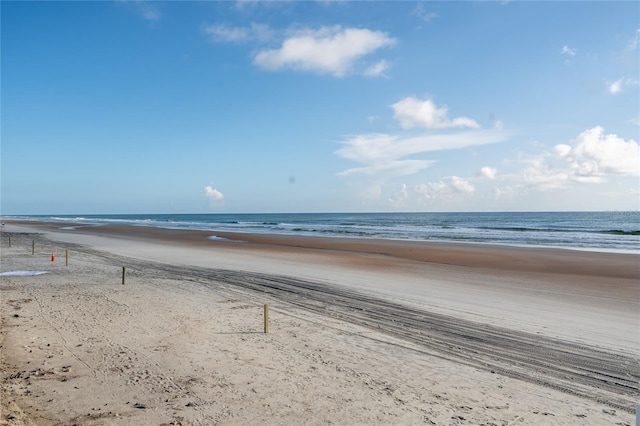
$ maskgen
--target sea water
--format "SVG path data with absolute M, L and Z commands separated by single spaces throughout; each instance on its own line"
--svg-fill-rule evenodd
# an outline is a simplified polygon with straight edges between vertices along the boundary
M 603 251 L 630 252 L 640 253 L 640 211 L 626 212 L 510 212 L 462 213 L 361 213 L 203 214 L 158 214 L 19 216 L 25 218 L 59 222 L 61 228 L 71 229 L 70 224 L 78 223 L 95 226 L 113 224 L 166 228 L 208 230 L 214 237 L 216 232 L 234 232 L 314 236 L 424 241 L 481 243 L 507 245 L 557 247 Z

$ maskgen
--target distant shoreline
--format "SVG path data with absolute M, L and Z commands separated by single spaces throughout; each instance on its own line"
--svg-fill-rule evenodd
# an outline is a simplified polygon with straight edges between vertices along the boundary
M 63 228 L 56 222 L 10 219 L 7 223 L 29 226 L 43 231 L 65 234 L 89 235 L 146 241 L 171 245 L 204 248 L 229 248 L 246 251 L 263 250 L 275 250 L 283 252 L 316 251 L 335 254 L 349 254 L 374 255 L 410 261 L 496 270 L 533 273 L 550 273 L 640 279 L 640 254 L 630 253 L 615 253 L 567 248 L 530 246 L 520 247 L 495 244 L 482 244 L 476 243 L 396 240 L 269 234 L 212 231 L 192 229 L 176 229 L 151 226 L 66 224 Z M 245 243 L 238 246 L 238 240 Z
M 394 236 L 375 236 L 332 233 L 325 234 L 321 233 L 289 231 L 253 228 L 249 229 L 242 227 L 235 229 L 227 230 L 216 228 L 217 223 L 182 222 L 178 223 L 147 219 L 151 217 L 163 217 L 164 215 L 70 215 L 51 216 L 34 215 L 32 216 L 4 216 L 3 221 L 19 223 L 23 221 L 30 224 L 39 222 L 54 225 L 59 225 L 57 229 L 65 231 L 74 231 L 83 228 L 111 226 L 129 226 L 135 228 L 147 228 L 164 229 L 180 231 L 196 231 L 209 233 L 209 237 L 218 237 L 228 240 L 246 240 L 248 235 L 264 237 L 285 238 L 304 238 L 355 241 L 361 240 L 373 242 L 379 242 L 419 244 L 453 245 L 457 247 L 472 246 L 478 246 L 487 248 L 500 247 L 511 249 L 538 249 L 587 252 L 632 255 L 640 255 L 640 249 L 600 247 L 596 246 L 582 246 L 517 242 L 503 241 L 474 241 L 432 237 L 428 239 Z M 277 213 L 261 215 L 247 213 L 238 215 L 224 214 L 218 214 L 222 216 L 246 218 L 263 217 L 271 217 L 278 218 L 283 216 Z M 170 217 L 194 217 L 199 216 L 208 217 L 213 215 L 205 214 L 187 214 L 183 215 L 166 215 Z M 640 244 L 640 236 L 635 235 L 639 230 L 629 231 L 629 238 L 637 237 Z M 121 217 L 134 217 L 139 216 L 141 220 L 137 223 L 133 223 L 140 219 L 132 220 L 121 219 Z M 304 216 L 316 214 L 282 214 L 286 216 Z M 357 213 L 356 215 L 377 215 L 380 213 Z M 634 214 L 639 212 L 632 211 L 628 212 L 612 212 L 618 214 L 627 213 Z M 327 215 L 346 215 L 343 213 L 330 213 Z M 536 212 L 540 213 L 570 213 L 568 212 Z M 577 212 L 581 213 L 610 213 L 608 212 Z M 601 233 L 608 234 L 617 234 L 611 231 Z M 622 236 L 628 232 L 621 231 Z M 409 215 L 415 213 L 399 213 Z M 512 212 L 516 214 L 527 212 Z M 451 213 L 459 215 L 464 213 Z

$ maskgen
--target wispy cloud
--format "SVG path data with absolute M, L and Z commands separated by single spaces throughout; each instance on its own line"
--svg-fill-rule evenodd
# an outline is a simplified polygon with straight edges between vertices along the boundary
M 414 136 L 377 133 L 356 135 L 343 140 L 343 147 L 336 151 L 340 157 L 367 164 L 380 164 L 392 160 L 396 160 L 410 155 L 428 152 L 457 149 L 500 142 L 510 136 L 510 132 L 493 129 L 478 129 L 480 130 L 467 131 L 451 134 L 426 134 Z
M 401 176 L 414 174 L 424 169 L 429 167 L 436 162 L 432 160 L 416 160 L 406 159 L 404 160 L 391 160 L 372 164 L 362 167 L 352 168 L 338 173 L 338 176 L 363 175 L 374 176 L 379 176 L 384 174 L 390 176 Z
M 637 49 L 640 43 L 640 29 L 637 29 L 635 33 L 633 38 L 629 41 L 628 46 L 628 50 L 632 50 L 632 51 Z
M 235 9 L 240 12 L 247 13 L 251 13 L 261 8 L 276 8 L 287 5 L 294 2 L 294 0 L 235 0 Z M 233 3 L 230 0 L 229 3 Z
M 636 86 L 640 84 L 639 80 L 635 80 L 630 78 L 622 78 L 612 82 L 607 82 L 607 88 L 610 94 L 615 94 L 620 93 L 623 89 L 623 88 L 631 86 Z
M 397 41 L 384 32 L 355 28 L 343 28 L 339 26 L 323 27 L 317 30 L 309 29 L 298 30 L 284 40 L 280 48 L 261 50 L 254 57 L 254 64 L 262 68 L 272 71 L 287 69 L 333 75 L 338 77 L 342 77 L 353 70 L 358 60 L 373 53 L 381 48 L 392 46 Z
M 428 23 L 439 16 L 437 13 L 428 10 L 425 6 L 425 2 L 418 2 L 416 6 L 412 11 L 412 15 L 415 16 Z
M 219 23 L 204 26 L 202 30 L 205 34 L 209 35 L 214 42 L 228 42 L 243 43 L 256 41 L 260 43 L 266 43 L 274 37 L 275 33 L 268 25 L 264 24 L 253 23 L 249 26 L 244 27 L 234 26 L 229 26 Z
M 564 45 L 561 50 L 560 54 L 566 57 L 565 62 L 567 65 L 571 63 L 571 58 L 575 57 L 577 53 L 577 49 Z
M 161 19 L 161 13 L 159 7 L 154 3 L 142 0 L 118 0 L 118 3 L 128 6 L 133 11 L 144 19 L 150 21 L 157 21 Z
M 377 63 L 371 66 L 364 71 L 364 75 L 374 77 L 382 76 L 383 77 L 387 77 L 386 73 L 390 66 L 387 60 L 382 60 Z
M 257 0 L 236 0 L 235 5 L 236 9 L 240 11 L 243 11 L 249 9 L 253 9 L 257 7 L 261 2 Z

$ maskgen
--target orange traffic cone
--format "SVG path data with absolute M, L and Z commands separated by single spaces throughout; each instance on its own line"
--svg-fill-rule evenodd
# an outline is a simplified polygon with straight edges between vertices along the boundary
M 55 258 L 54 251 L 52 251 L 51 261 L 54 262 L 55 262 Z

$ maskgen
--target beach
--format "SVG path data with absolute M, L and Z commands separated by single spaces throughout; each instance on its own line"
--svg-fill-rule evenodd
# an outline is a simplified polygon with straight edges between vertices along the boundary
M 640 346 L 640 255 L 488 245 L 247 234 L 128 226 L 66 226 L 46 222 L 7 220 L 2 233 L 2 271 L 49 271 L 39 276 L 0 276 L 2 327 L 2 424 L 433 424 L 595 424 L 634 424 L 636 403 L 640 400 L 638 381 Z M 269 305 L 269 333 L 264 334 L 264 304 Z

